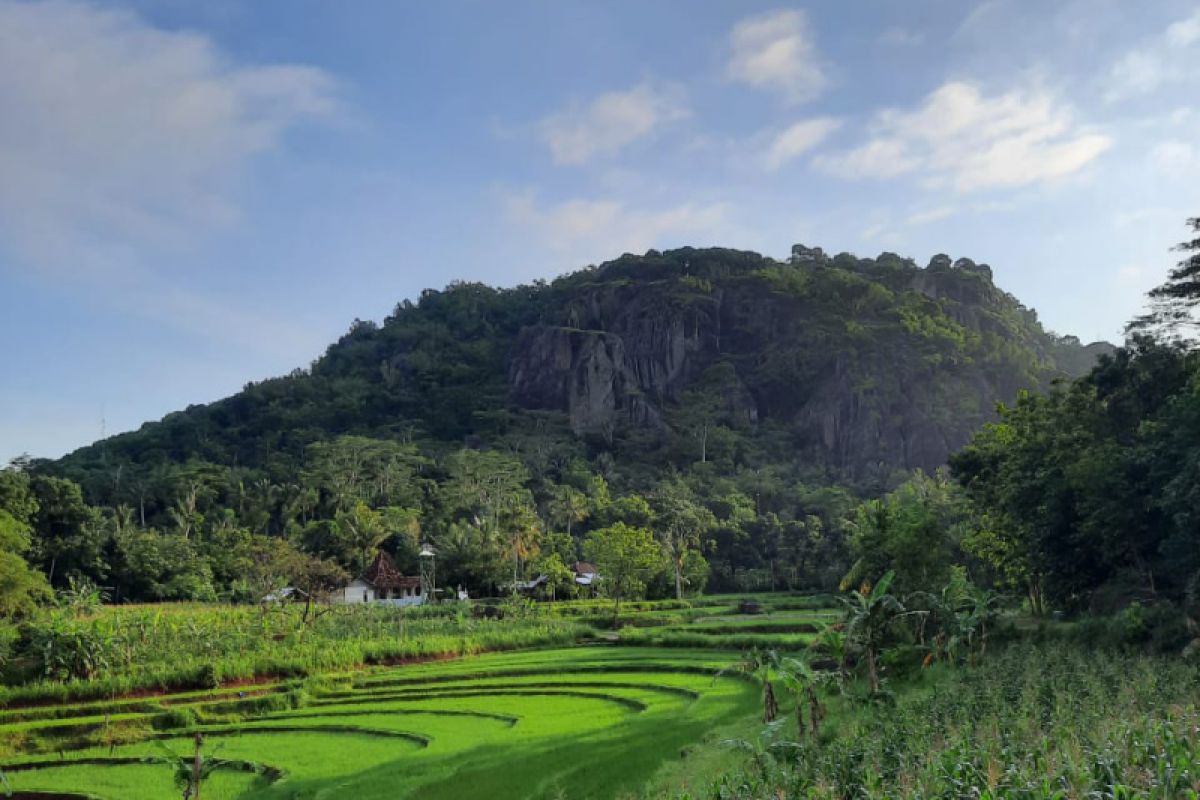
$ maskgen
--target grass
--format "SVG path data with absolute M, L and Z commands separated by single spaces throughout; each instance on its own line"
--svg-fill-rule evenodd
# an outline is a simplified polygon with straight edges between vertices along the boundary
M 371 669 L 304 685 L 301 704 L 245 715 L 235 722 L 215 719 L 227 713 L 228 696 L 192 692 L 160 697 L 150 708 L 137 703 L 79 703 L 32 719 L 12 711 L 0 725 L 0 734 L 15 742 L 34 734 L 48 745 L 57 727 L 73 748 L 34 751 L 26 739 L 21 756 L 4 758 L 5 763 L 33 764 L 8 775 L 16 790 L 88 792 L 98 797 L 155 800 L 173 796 L 168 767 L 135 761 L 160 755 L 153 738 L 162 738 L 179 753 L 187 752 L 192 731 L 202 730 L 219 758 L 271 767 L 279 772 L 259 775 L 221 769 L 203 792 L 206 799 L 270 800 L 302 796 L 462 798 L 486 785 L 488 798 L 618 797 L 635 791 L 710 733 L 755 713 L 758 688 L 733 676 L 713 679 L 726 658 L 707 651 L 577 647 L 490 654 L 450 661 Z M 161 706 L 178 703 L 195 713 L 193 724 L 162 732 L 145 732 L 140 740 L 108 746 L 98 743 L 105 729 L 155 720 Z M 82 720 L 95 725 L 90 737 L 78 738 Z M 89 707 L 104 708 L 105 714 L 86 714 Z
M 835 619 L 835 612 L 828 610 L 778 610 L 759 615 L 702 614 L 685 621 L 650 627 L 625 628 L 620 633 L 619 644 L 634 646 L 675 647 L 739 651 L 754 649 L 798 650 L 809 646 L 816 631 Z
M 0 687 L 0 708 L 111 697 L 139 691 L 162 692 L 216 687 L 226 683 L 316 675 L 366 664 L 384 664 L 407 660 L 467 655 L 482 652 L 568 644 L 591 635 L 591 629 L 577 621 L 549 616 L 499 621 L 472 618 L 464 609 L 451 605 L 426 609 L 401 609 L 379 606 L 333 607 L 308 624 L 303 624 L 299 607 L 285 606 L 265 611 L 254 607 L 189 605 L 183 609 L 171 607 L 112 607 L 80 620 L 58 611 L 26 626 L 17 654 L 11 661 L 5 682 L 20 685 Z
M 187 755 L 195 731 L 206 733 L 208 752 L 228 762 L 203 789 L 206 800 L 283 800 L 287 798 L 459 798 L 486 788 L 488 798 L 625 798 L 646 791 L 657 798 L 710 782 L 740 763 L 721 739 L 757 728 L 760 688 L 741 674 L 716 675 L 749 646 L 802 647 L 830 615 L 811 597 L 757 596 L 767 614 L 736 614 L 739 596 L 623 604 L 621 630 L 597 640 L 595 630 L 612 624 L 607 600 L 506 606 L 504 620 L 477 619 L 455 606 L 411 612 L 371 608 L 335 609 L 305 627 L 294 609 L 262 610 L 201 605 L 107 609 L 93 617 L 44 619 L 39 641 L 60 648 L 81 640 L 101 648 L 92 675 L 70 675 L 30 663 L 28 652 L 37 637 L 26 635 L 25 673 L 35 679 L 0 691 L 0 765 L 17 791 L 72 792 L 105 800 L 177 797 L 161 745 Z M 69 647 L 57 664 L 71 665 Z

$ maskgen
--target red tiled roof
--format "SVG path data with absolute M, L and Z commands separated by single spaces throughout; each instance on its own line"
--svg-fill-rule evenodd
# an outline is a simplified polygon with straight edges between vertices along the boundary
M 396 566 L 393 559 L 386 552 L 380 551 L 375 560 L 367 569 L 362 578 L 377 589 L 420 588 L 420 577 L 404 576 Z

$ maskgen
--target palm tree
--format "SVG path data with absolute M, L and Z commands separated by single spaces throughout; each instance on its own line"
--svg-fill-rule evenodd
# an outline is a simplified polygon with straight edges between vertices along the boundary
M 346 546 L 360 555 L 360 570 L 365 571 L 370 561 L 371 553 L 390 535 L 384 524 L 382 514 L 369 508 L 364 502 L 358 501 L 351 509 L 337 514 L 337 522 Z
M 845 630 L 847 642 L 861 650 L 865 656 L 870 690 L 873 695 L 880 692 L 880 684 L 878 662 L 879 654 L 890 628 L 896 620 L 908 613 L 900 599 L 887 592 L 895 578 L 895 571 L 888 571 L 872 588 L 866 583 L 847 598 L 840 598 L 846 610 Z
M 585 521 L 589 513 L 589 505 L 587 496 L 573 487 L 564 485 L 554 487 L 551 500 L 548 504 L 549 515 L 556 524 L 564 525 L 566 534 L 571 535 L 573 523 Z

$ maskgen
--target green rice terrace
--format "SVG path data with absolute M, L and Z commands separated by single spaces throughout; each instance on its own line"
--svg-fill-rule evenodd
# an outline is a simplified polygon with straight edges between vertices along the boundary
M 724 764 L 733 754 L 714 745 L 719 736 L 757 720 L 760 690 L 752 678 L 724 670 L 748 644 L 803 647 L 829 613 L 810 598 L 774 597 L 771 614 L 737 615 L 733 598 L 629 604 L 621 633 L 611 632 L 611 605 L 584 601 L 558 604 L 553 613 L 535 604 L 509 604 L 504 619 L 481 619 L 453 606 L 403 610 L 365 607 L 333 609 L 305 629 L 287 607 L 266 613 L 254 608 L 189 606 L 112 608 L 77 619 L 64 614 L 43 647 L 62 650 L 50 678 L 0 690 L 3 772 L 16 797 L 77 797 L 146 800 L 178 796 L 172 765 L 190 760 L 198 732 L 213 770 L 203 783 L 204 798 L 461 797 L 486 785 L 488 798 L 616 797 L 636 794 L 657 776 L 669 785 L 671 768 L 699 746 L 715 750 L 700 759 Z M 106 642 L 92 657 L 91 671 L 75 662 L 81 642 Z
M 452 604 L 403 609 L 376 606 L 330 607 L 311 615 L 298 605 L 267 608 L 179 604 L 56 610 L 24 632 L 23 658 L 6 663 L 7 674 L 28 676 L 0 690 L 0 793 L 19 800 L 239 800 L 309 798 L 582 798 L 701 800 L 888 798 L 1195 798 L 1200 796 L 1200 667 L 1188 659 L 1096 645 L 1099 640 L 1135 642 L 1148 631 L 1142 612 L 1083 622 L 1052 622 L 971 602 L 930 599 L 927 610 L 909 612 L 889 590 L 890 577 L 837 598 L 782 594 L 626 603 L 617 627 L 610 601 L 535 602 L 511 600 L 495 606 Z

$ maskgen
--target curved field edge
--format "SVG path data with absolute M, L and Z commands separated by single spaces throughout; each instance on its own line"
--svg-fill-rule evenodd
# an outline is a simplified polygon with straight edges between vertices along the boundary
M 341 679 L 301 708 L 274 711 L 226 726 L 206 725 L 151 733 L 151 738 L 171 740 L 195 729 L 234 742 L 232 758 L 260 749 L 252 740 L 269 741 L 272 752 L 283 753 L 293 748 L 296 732 L 343 758 L 355 748 L 335 743 L 341 734 L 425 737 L 427 744 L 402 756 L 390 755 L 350 774 L 322 775 L 311 767 L 262 758 L 289 775 L 278 787 L 259 782 L 228 797 L 265 798 L 308 796 L 336 783 L 339 794 L 364 798 L 406 796 L 457 797 L 484 780 L 495 798 L 554 797 L 569 789 L 565 796 L 607 798 L 634 792 L 667 762 L 677 759 L 712 730 L 754 712 L 757 690 L 743 681 L 713 678 L 723 659 L 720 654 L 639 650 L 635 659 L 625 656 L 629 651 L 576 648 L 491 654 L 457 661 L 378 669 Z M 60 775 L 51 785 L 39 780 L 36 787 L 17 775 L 17 789 L 93 791 L 87 784 L 68 782 L 72 763 L 51 754 L 36 760 L 45 775 Z M 430 736 L 425 718 L 441 720 L 448 727 Z M 614 712 L 597 716 L 596 702 L 615 703 Z M 478 744 L 460 740 L 463 731 L 481 734 Z M 404 725 L 404 730 L 377 728 L 383 722 Z M 119 745 L 117 754 L 146 744 Z M 72 757 L 76 760 L 94 756 L 95 750 Z M 486 719 L 493 727 L 484 732 L 479 726 Z M 104 800 L 124 795 L 100 792 Z M 407 681 L 398 686 L 391 682 L 402 675 Z M 603 725 L 579 725 L 599 718 Z M 352 704 L 362 711 L 337 707 Z M 252 735 L 242 741 L 239 731 Z
M 248 685 L 315 676 L 362 667 L 383 666 L 456 658 L 487 653 L 571 645 L 592 637 L 595 629 L 573 620 L 549 618 L 529 622 L 505 623 L 465 621 L 460 630 L 430 635 L 405 637 L 403 628 L 378 630 L 376 639 L 347 642 L 322 642 L 315 636 L 292 650 L 262 655 L 228 655 L 206 663 L 197 661 L 185 667 L 172 665 L 90 680 L 38 681 L 19 686 L 0 686 L 0 710 L 22 710 L 50 705 L 92 700 L 149 699 L 178 692 L 241 688 Z

